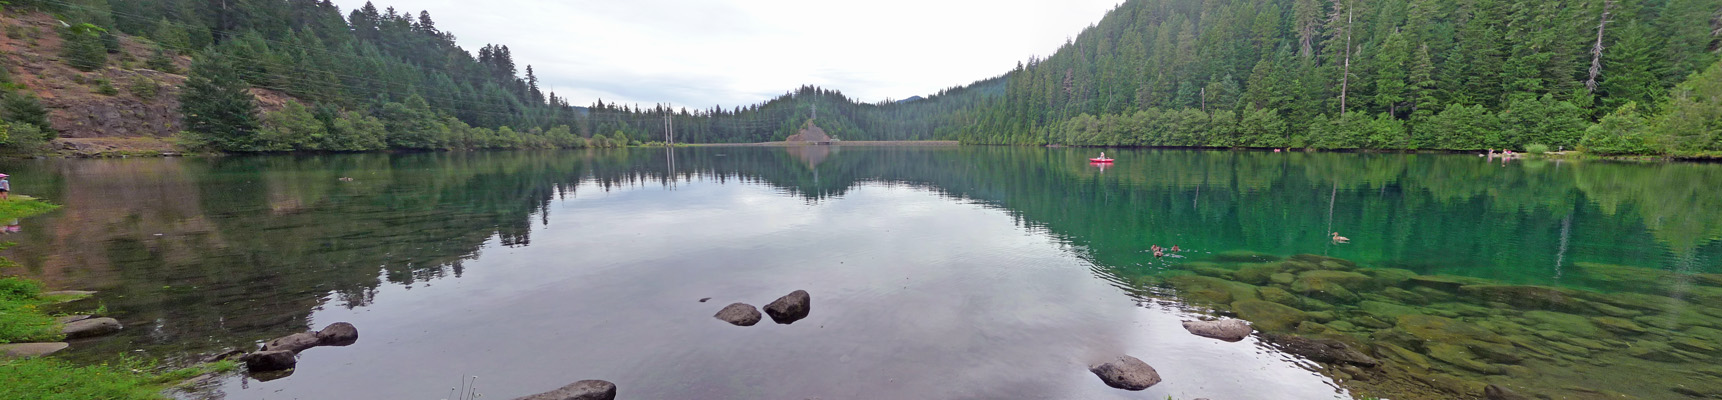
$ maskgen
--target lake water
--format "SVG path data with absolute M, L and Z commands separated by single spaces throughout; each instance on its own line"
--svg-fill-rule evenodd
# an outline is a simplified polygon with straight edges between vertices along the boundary
M 57 213 L 25 220 L 4 254 L 56 288 L 102 290 L 96 300 L 129 327 L 118 336 L 76 343 L 66 358 L 93 362 L 129 353 L 181 362 L 339 321 L 360 327 L 357 345 L 306 350 L 293 374 L 270 381 L 236 374 L 206 383 L 186 396 L 237 399 L 442 399 L 470 375 L 485 398 L 514 398 L 590 378 L 616 382 L 622 398 L 783 399 L 919 398 L 1146 399 L 1326 399 L 1365 395 L 1451 398 L 1493 384 L 1557 398 L 1689 398 L 1722 393 L 1722 330 L 1722 165 L 1489 160 L 1471 155 L 1404 155 L 1163 150 L 1108 151 L 1119 162 L 1104 168 L 1086 163 L 1093 150 L 977 147 L 730 148 L 97 160 L 25 160 L 0 163 L 20 192 L 66 205 Z M 1269 330 L 1338 338 L 1383 361 L 1382 372 L 1361 373 L 1307 360 L 1252 338 L 1233 344 L 1192 336 L 1178 322 L 1206 315 L 1241 316 Z M 812 293 L 812 315 L 791 325 L 730 326 L 711 315 L 733 301 L 760 306 L 799 288 Z M 1131 354 L 1158 368 L 1165 382 L 1140 393 L 1107 388 L 1085 366 L 1119 354 Z M 1310 289 L 1326 272 L 1347 289 Z M 1295 305 L 1265 317 L 1251 302 Z M 1151 245 L 1181 246 L 1171 257 L 1154 257 Z M 1297 317 L 1284 329 L 1268 329 L 1281 314 Z

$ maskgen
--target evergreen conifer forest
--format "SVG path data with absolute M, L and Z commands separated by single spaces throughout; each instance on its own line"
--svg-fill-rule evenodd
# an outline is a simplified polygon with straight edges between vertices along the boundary
M 227 152 L 612 147 L 666 140 L 665 119 L 673 119 L 677 143 L 728 143 L 784 140 L 819 112 L 818 125 L 842 140 L 958 140 L 968 144 L 1455 150 L 1548 148 L 1608 155 L 1722 156 L 1722 0 L 1129 0 L 1048 56 L 1031 57 L 1001 75 L 948 89 L 915 101 L 865 103 L 830 88 L 801 87 L 759 104 L 689 108 L 604 102 L 578 106 L 541 88 L 532 66 L 517 66 L 507 44 L 489 44 L 472 53 L 456 45 L 454 33 L 440 30 L 430 14 L 370 5 L 345 12 L 326 0 L 19 0 L 10 7 L 45 11 L 66 19 L 64 61 L 82 70 L 101 68 L 122 36 L 156 46 L 148 65 L 168 70 L 175 56 L 194 59 L 180 104 L 191 143 Z M 279 110 L 263 112 L 241 93 L 248 88 L 271 88 L 295 99 Z M 26 99 L 8 100 L 7 123 L 44 128 Z

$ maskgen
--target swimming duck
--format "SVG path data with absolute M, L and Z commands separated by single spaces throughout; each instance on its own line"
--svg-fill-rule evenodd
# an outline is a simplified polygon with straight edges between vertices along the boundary
M 1348 243 L 1350 239 L 1346 237 L 1340 235 L 1336 232 L 1332 232 L 1331 238 L 1333 242 L 1337 244 L 1341 244 Z

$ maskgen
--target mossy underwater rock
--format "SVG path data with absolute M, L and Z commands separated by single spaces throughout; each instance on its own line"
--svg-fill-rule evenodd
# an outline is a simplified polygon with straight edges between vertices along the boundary
M 1417 308 L 1398 304 L 1373 301 L 1363 301 L 1358 305 L 1362 311 L 1370 316 L 1383 321 L 1396 321 L 1401 315 L 1422 314 L 1426 314 Z
M 1222 305 L 1244 300 L 1256 300 L 1256 287 L 1248 284 L 1211 277 L 1191 275 L 1185 275 L 1166 278 L 1165 282 L 1177 290 L 1181 297 L 1203 303 Z
M 1258 297 L 1262 300 L 1294 307 L 1298 307 L 1301 303 L 1301 299 L 1295 295 L 1285 290 L 1278 287 L 1269 286 L 1259 287 L 1257 293 Z
M 1378 360 L 1355 349 L 1349 344 L 1339 340 L 1324 338 L 1312 338 L 1301 336 L 1285 334 L 1263 334 L 1262 339 L 1287 353 L 1302 356 L 1313 361 L 1332 364 L 1348 364 L 1363 367 L 1374 367 L 1381 364 Z
M 1575 290 L 1543 286 L 1515 285 L 1492 285 L 1467 285 L 1460 288 L 1460 293 L 1471 298 L 1488 302 L 1499 302 L 1523 309 L 1536 310 L 1551 310 L 1583 314 L 1591 313 L 1596 311 L 1579 298 L 1581 292 Z
M 1246 300 L 1232 303 L 1231 308 L 1241 318 L 1249 321 L 1258 329 L 1269 332 L 1283 332 L 1292 330 L 1300 323 L 1309 318 L 1303 311 L 1281 304 L 1258 300 Z
M 1220 262 L 1243 263 L 1266 262 L 1280 261 L 1282 257 L 1275 255 L 1245 250 L 1231 250 L 1214 254 L 1212 258 L 1216 261 Z
M 1424 315 L 1401 315 L 1397 321 L 1397 327 L 1418 338 L 1428 342 L 1458 344 L 1470 340 L 1475 340 L 1503 344 L 1510 343 L 1505 337 L 1476 325 L 1453 319 L 1443 317 Z
M 1232 276 L 1237 281 L 1254 285 L 1264 285 L 1270 283 L 1270 277 L 1274 274 L 1282 272 L 1278 264 L 1253 264 L 1244 266 L 1232 272 Z
M 1300 273 L 1290 286 L 1293 292 L 1319 299 L 1343 304 L 1356 302 L 1359 298 L 1346 284 L 1357 285 L 1369 282 L 1370 278 L 1361 274 L 1345 272 L 1317 270 Z
M 1403 269 L 1389 268 L 1369 268 L 1357 271 L 1373 278 L 1378 287 L 1398 287 L 1415 277 L 1420 275 L 1413 271 Z

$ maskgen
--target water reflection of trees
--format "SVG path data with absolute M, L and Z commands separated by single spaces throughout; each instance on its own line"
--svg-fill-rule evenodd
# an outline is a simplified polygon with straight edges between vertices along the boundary
M 851 148 L 809 155 L 779 148 L 707 148 L 612 151 L 389 154 L 48 163 L 33 167 L 52 171 L 47 197 L 68 203 L 67 210 L 28 231 L 11 254 L 40 275 L 105 285 L 110 308 L 155 325 L 101 345 L 116 352 L 143 347 L 166 351 L 234 346 L 303 327 L 315 307 L 369 305 L 382 285 L 414 285 L 459 275 L 487 244 L 530 246 L 533 225 L 549 223 L 550 204 L 579 190 L 663 186 L 698 180 L 759 183 L 814 202 L 839 197 L 866 181 L 909 185 L 994 207 L 1077 246 L 1112 274 L 1150 273 L 1161 265 L 1141 250 L 1151 243 L 1209 250 L 1318 251 L 1330 223 L 1355 238 L 1370 237 L 1338 250 L 1342 256 L 1421 270 L 1537 282 L 1553 280 L 1559 264 L 1581 261 L 1666 267 L 1661 260 L 1714 260 L 1722 227 L 1722 199 L 1705 189 L 1722 180 L 1720 166 L 1691 164 L 1641 165 L 1531 161 L 1506 167 L 1463 156 L 1143 150 L 1120 155 L 1121 163 L 1102 174 L 1086 164 L 1081 150 L 962 147 L 958 148 Z M 1573 246 L 1611 249 L 1604 254 L 1564 255 Z

